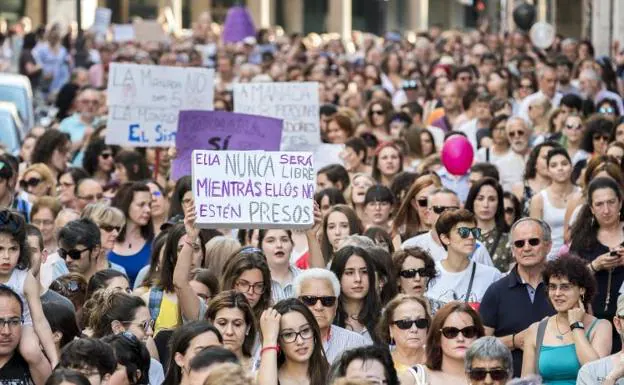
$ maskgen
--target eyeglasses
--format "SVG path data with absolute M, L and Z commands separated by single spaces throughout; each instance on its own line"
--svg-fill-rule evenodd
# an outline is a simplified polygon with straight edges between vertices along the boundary
M 508 134 L 510 138 L 515 138 L 516 136 L 521 137 L 522 137 L 526 134 L 525 133 L 524 131 L 511 131 L 513 132 L 509 132 L 509 134 Z
M 64 260 L 68 256 L 73 260 L 78 260 L 80 259 L 83 252 L 93 250 L 90 248 L 86 248 L 82 250 L 74 249 L 70 250 L 66 250 L 62 248 L 59 248 L 58 251 L 59 256 Z
M 105 160 L 111 157 L 113 155 L 110 153 L 101 153 L 100 156 Z
M 420 319 L 412 320 L 408 319 L 398 320 L 392 321 L 392 324 L 396 326 L 400 329 L 402 330 L 406 330 L 411 329 L 414 324 L 418 329 L 427 329 L 429 326 L 429 322 L 427 319 L 423 318 L 418 318 Z
M 428 202 L 428 198 L 424 197 L 425 198 L 421 198 L 417 199 L 418 206 L 422 208 L 428 207 L 427 206 Z
M 31 178 L 29 179 L 20 181 L 20 186 L 24 189 L 26 190 L 29 187 L 36 187 L 44 180 L 40 178 Z
M 261 282 L 253 284 L 247 281 L 243 280 L 238 280 L 235 284 L 238 290 L 244 293 L 248 293 L 250 288 L 251 288 L 253 293 L 256 294 L 263 294 L 265 290 L 265 285 Z
M 558 284 L 554 284 L 550 283 L 552 284 L 548 284 L 547 289 L 549 292 L 553 292 L 558 290 L 564 292 L 570 291 L 575 285 L 571 283 L 564 283 L 557 285 Z
M 409 279 L 414 278 L 417 274 L 421 277 L 430 277 L 431 273 L 425 268 L 420 268 L 418 269 L 411 269 L 401 270 L 399 273 L 400 276 L 404 278 Z
M 122 324 L 129 325 L 136 325 L 142 328 L 146 333 L 150 331 L 148 330 L 153 330 L 155 323 L 156 322 L 152 319 L 137 323 L 135 323 L 130 321 L 126 322 L 122 322 Z
M 157 198 L 162 196 L 162 192 L 157 190 L 156 190 L 152 192 L 152 196 L 154 197 L 158 197 Z
M 80 101 L 84 104 L 88 104 L 95 105 L 99 104 L 99 100 L 96 100 L 84 99 Z
M 598 110 L 599 113 L 606 114 L 613 114 L 615 113 L 615 109 L 612 107 L 600 107 Z
M 434 212 L 434 213 L 439 215 L 446 211 L 447 210 L 456 210 L 460 208 L 457 206 L 432 206 L 432 208 L 431 208 Z
M 335 305 L 337 297 L 333 296 L 300 296 L 299 299 L 307 306 L 314 306 L 320 301 L 322 306 L 325 307 L 331 307 Z
M 504 213 L 507 214 L 509 214 L 510 215 L 515 213 L 515 209 L 512 207 L 507 207 L 504 209 Z
M 598 140 L 609 141 L 609 136 L 604 134 L 597 134 L 593 136 L 593 140 L 596 141 Z
M 509 374 L 506 370 L 502 369 L 497 369 L 473 368 L 468 371 L 469 379 L 476 381 L 484 381 L 488 373 L 493 381 L 502 381 L 507 379 Z
M 383 110 L 373 110 L 372 109 L 371 114 L 376 115 L 383 115 L 385 114 Z
M 97 193 L 99 194 L 93 194 L 82 196 L 77 196 L 77 198 L 82 200 L 89 201 L 98 201 L 102 199 L 103 198 L 103 194 L 101 193 Z
M 31 220 L 31 223 L 36 226 L 39 227 L 46 227 L 51 226 L 55 223 L 54 222 L 53 220 L 46 219 L 48 220 Z
M 465 227 L 461 227 L 457 228 L 458 235 L 463 239 L 468 239 L 471 233 L 475 239 L 479 238 L 481 235 L 481 229 L 477 227 L 471 227 L 473 228 Z
M 582 130 L 583 128 L 583 126 L 581 124 L 577 125 L 567 124 L 564 126 L 568 129 L 575 130 Z
M 441 329 L 442 335 L 448 339 L 453 339 L 457 337 L 460 333 L 466 338 L 473 338 L 478 335 L 478 330 L 476 326 L 472 325 L 473 326 L 468 326 L 461 329 L 454 327 L 444 327 Z
M 10 318 L 0 318 L 0 329 L 4 329 L 7 325 L 10 329 L 14 329 L 19 326 L 23 323 L 23 319 L 20 317 L 14 317 Z
M 313 337 L 313 331 L 311 327 L 307 326 L 298 332 L 291 331 L 282 333 L 280 336 L 284 343 L 294 343 L 299 336 L 304 340 L 307 340 Z
M 533 87 L 531 84 L 520 84 L 519 87 L 521 89 L 531 89 L 532 91 Z
M 514 246 L 517 248 L 522 248 L 524 247 L 526 242 L 531 246 L 538 246 L 541 242 L 542 241 L 538 238 L 531 238 L 527 240 L 517 240 L 513 242 Z
M 122 228 L 121 226 L 106 225 L 104 224 L 99 226 L 100 230 L 102 230 L 106 232 L 111 232 L 116 230 L 118 233 L 121 232 Z

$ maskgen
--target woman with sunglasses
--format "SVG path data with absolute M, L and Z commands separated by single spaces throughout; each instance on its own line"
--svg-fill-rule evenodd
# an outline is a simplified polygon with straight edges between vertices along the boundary
M 610 354 L 611 350 L 612 328 L 608 320 L 601 320 L 585 311 L 590 304 L 596 291 L 596 282 L 584 259 L 572 256 L 564 256 L 547 263 L 542 275 L 544 283 L 548 291 L 548 297 L 557 314 L 531 325 L 524 340 L 522 371 L 522 376 L 537 374 L 541 376 L 545 384 L 576 384 L 578 372 L 583 364 L 600 359 Z
M 453 301 L 440 308 L 432 320 L 425 344 L 426 360 L 426 379 L 430 385 L 467 384 L 464 364 L 466 352 L 477 339 L 484 336 L 484 327 L 478 314 L 471 306 L 464 302 Z M 417 370 L 415 375 L 419 375 Z
M 585 130 L 585 124 L 582 117 L 578 115 L 569 115 L 564 122 L 562 133 L 562 139 L 563 145 L 566 149 L 572 161 L 573 166 L 579 162 L 588 158 L 591 155 L 580 147 L 582 143 Z
M 426 360 L 425 349 L 425 342 L 431 319 L 427 309 L 427 303 L 422 298 L 400 294 L 387 304 L 381 315 L 377 328 L 377 332 L 383 343 L 390 345 L 394 366 L 399 374 L 414 366 L 424 364 Z M 421 370 L 425 369 L 421 365 Z
M 107 185 L 111 180 L 112 174 L 115 168 L 114 161 L 114 157 L 116 153 L 116 148 L 106 144 L 104 139 L 98 138 L 93 140 L 87 145 L 82 162 L 82 167 L 88 172 L 91 177 L 97 181 L 103 186 Z
M 592 156 L 601 155 L 605 154 L 615 126 L 614 120 L 597 115 L 589 119 L 586 124 L 586 130 L 580 147 Z
M 42 163 L 34 163 L 26 169 L 20 182 L 20 187 L 26 192 L 32 196 L 30 200 L 34 201 L 38 198 L 44 196 L 51 196 L 56 190 L 56 180 L 49 167 Z
M 125 217 L 122 211 L 104 202 L 98 202 L 87 205 L 82 213 L 81 217 L 91 219 L 98 227 L 100 231 L 101 244 L 100 253 L 97 257 L 97 270 L 102 270 L 112 268 L 126 274 L 125 269 L 120 265 L 113 263 L 108 260 L 108 254 L 114 247 L 120 232 L 125 225 Z
M 260 321 L 262 340 L 262 348 L 260 352 L 260 367 L 258 373 L 258 385 L 283 385 L 296 384 L 325 385 L 329 367 L 323 348 L 319 328 L 313 315 L 307 307 L 297 299 L 291 298 L 279 302 L 272 308 L 267 309 L 261 316 Z
M 511 190 L 521 202 L 522 206 L 522 216 L 529 216 L 529 206 L 532 197 L 540 192 L 550 184 L 550 177 L 546 161 L 548 152 L 554 148 L 559 146 L 556 142 L 546 141 L 535 146 L 531 151 L 525 166 L 523 181 L 515 184 Z
M 465 354 L 465 364 L 466 376 L 470 384 L 475 385 L 505 385 L 509 379 L 513 376 L 513 368 L 511 352 L 498 338 L 491 336 L 478 338 L 470 347 Z
M 334 322 L 338 326 L 354 331 L 365 337 L 377 341 L 375 330 L 376 318 L 382 309 L 377 288 L 375 266 L 368 252 L 360 247 L 344 246 L 337 252 L 331 264 L 330 270 L 335 273 L 341 283 L 341 292 Z
M 380 143 L 388 141 L 392 139 L 389 131 L 390 115 L 393 110 L 392 104 L 387 99 L 376 99 L 371 101 L 367 109 L 367 122 L 373 133 Z
M 576 255 L 582 256 L 597 282 L 597 291 L 592 303 L 593 314 L 600 319 L 611 319 L 616 315 L 617 298 L 621 287 L 624 283 L 624 229 L 624 214 L 622 189 L 613 179 L 605 177 L 599 177 L 592 180 L 587 190 L 587 204 L 583 205 L 579 214 L 571 229 L 571 239 L 570 252 Z M 619 351 L 621 347 L 621 340 L 614 330 L 613 351 Z
M 550 226 L 552 233 L 552 246 L 550 252 L 547 259 L 551 260 L 557 257 L 559 250 L 564 245 L 564 224 L 566 207 L 569 199 L 578 189 L 571 181 L 572 167 L 572 162 L 566 150 L 562 148 L 555 148 L 548 153 L 547 158 L 547 164 L 551 179 L 551 184 L 532 199 L 530 205 L 530 213 L 531 217 L 543 220 Z
M 514 261 L 511 252 L 511 248 L 509 242 L 509 227 L 505 221 L 503 191 L 499 183 L 494 178 L 486 177 L 473 184 L 469 191 L 465 205 L 465 209 L 473 212 L 477 221 L 477 226 L 481 231 L 481 235 L 478 240 L 487 248 L 495 267 L 502 272 L 507 272 Z
M 375 156 L 373 157 L 372 170 L 372 176 L 378 183 L 388 187 L 390 187 L 395 176 L 403 170 L 403 155 L 399 147 L 392 142 L 386 142 L 379 145 L 375 151 Z
M 395 242 L 395 246 L 411 238 L 426 232 L 430 229 L 430 224 L 427 217 L 428 195 L 441 186 L 439 178 L 434 174 L 426 174 L 417 178 L 411 186 L 402 201 L 394 218 L 392 228 L 392 234 L 394 238 L 399 237 Z
M 435 227 L 444 248 L 447 252 L 446 258 L 436 262 L 436 269 L 440 273 L 431 283 L 427 296 L 445 303 L 452 301 L 458 301 L 470 302 L 473 306 L 477 307 L 489 285 L 498 280 L 502 275 L 498 269 L 475 262 L 470 258 L 475 249 L 477 240 L 481 234 L 474 214 L 466 209 L 448 210 L 442 213 L 436 222 Z
M 504 191 L 503 195 L 504 199 L 505 220 L 508 227 L 510 228 L 521 216 L 521 207 L 520 202 L 516 196 L 512 193 L 508 191 Z
M 397 277 L 397 285 L 399 292 L 403 294 L 420 298 L 427 301 L 427 309 L 429 314 L 434 315 L 444 303 L 427 296 L 430 281 L 436 277 L 438 273 L 436 270 L 435 262 L 427 252 L 418 247 L 411 247 L 403 250 L 399 250 L 394 253 L 392 257 L 394 272 L 394 276 Z
M 209 321 L 218 329 L 222 336 L 224 347 L 236 354 L 241 364 L 249 372 L 251 368 L 251 358 L 257 334 L 256 320 L 251 307 L 249 303 L 243 294 L 232 290 L 228 290 L 218 294 L 209 302 L 205 317 Z

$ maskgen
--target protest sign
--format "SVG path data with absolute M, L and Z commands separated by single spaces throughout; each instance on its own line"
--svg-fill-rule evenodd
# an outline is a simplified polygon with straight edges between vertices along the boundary
M 234 112 L 279 118 L 284 120 L 281 149 L 291 151 L 312 151 L 320 142 L 319 102 L 318 89 L 318 82 L 275 82 L 271 83 L 236 83 L 233 88 L 234 104 Z
M 323 167 L 327 166 L 331 164 L 338 164 L 344 166 L 343 153 L 345 148 L 344 144 L 335 144 L 323 143 L 316 147 L 314 152 L 315 166 L 315 170 L 317 171 Z
M 113 41 L 119 43 L 130 41 L 132 41 L 135 39 L 135 35 L 134 26 L 131 24 L 113 24 L 112 29 L 113 37 Z
M 166 147 L 175 145 L 175 135 L 178 125 L 178 115 L 181 110 L 212 110 L 214 70 L 202 68 L 188 68 L 122 63 L 111 63 L 108 81 L 108 103 L 109 109 L 106 142 L 110 144 L 137 147 Z
M 299 229 L 310 228 L 314 223 L 313 200 L 316 177 L 313 164 L 313 155 L 308 152 L 224 151 L 195 150 L 192 154 L 193 179 L 192 186 L 195 203 L 198 226 L 204 228 L 276 228 Z
M 180 111 L 176 136 L 176 157 L 173 162 L 171 174 L 172 179 L 176 180 L 185 175 L 190 175 L 192 171 L 191 158 L 192 151 L 196 149 L 213 150 L 255 150 L 276 151 L 280 149 L 282 130 L 282 120 L 272 118 L 221 111 Z
M 140 43 L 159 42 L 168 42 L 169 38 L 163 29 L 162 25 L 158 21 L 154 20 L 135 20 L 133 24 L 135 33 L 135 40 Z
M 94 23 L 93 24 L 92 29 L 96 34 L 105 35 L 107 32 L 111 22 L 112 11 L 108 8 L 98 7 L 95 11 Z

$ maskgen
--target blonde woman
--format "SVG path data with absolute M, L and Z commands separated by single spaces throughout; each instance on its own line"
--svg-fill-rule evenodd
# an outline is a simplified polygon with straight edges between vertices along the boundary
M 107 203 L 103 202 L 98 202 L 87 205 L 82 214 L 82 218 L 89 218 L 97 225 L 100 231 L 101 243 L 100 254 L 96 257 L 97 263 L 97 271 L 111 268 L 126 274 L 125 269 L 120 265 L 110 262 L 107 257 L 108 252 L 113 249 L 118 236 L 126 221 L 123 212 L 117 208 L 111 206 Z
M 48 166 L 43 163 L 35 163 L 26 169 L 20 182 L 20 187 L 31 196 L 31 200 L 34 201 L 38 198 L 44 196 L 51 196 L 56 189 L 56 181 L 52 172 Z

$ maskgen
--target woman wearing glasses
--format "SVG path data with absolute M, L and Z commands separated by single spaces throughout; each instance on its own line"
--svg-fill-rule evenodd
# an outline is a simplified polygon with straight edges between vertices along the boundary
M 426 296 L 430 280 L 436 277 L 437 273 L 434 261 L 428 253 L 419 247 L 413 247 L 395 252 L 392 257 L 394 270 L 394 276 L 398 278 L 397 285 L 400 293 L 411 296 L 415 296 L 424 300 L 427 302 L 427 309 L 429 314 L 434 315 L 444 303 Z
M 114 170 L 115 169 L 114 160 L 117 148 L 107 145 L 103 138 L 98 138 L 91 141 L 86 147 L 82 161 L 82 167 L 88 172 L 91 177 L 100 183 L 103 187 L 111 181 L 111 177 Z
M 511 252 L 511 248 L 509 242 L 509 227 L 505 220 L 503 190 L 499 183 L 493 178 L 487 177 L 473 184 L 469 191 L 465 205 L 465 209 L 474 213 L 477 223 L 477 227 L 482 231 L 479 240 L 488 251 L 496 268 L 503 272 L 507 272 L 514 261 Z
M 593 156 L 599 155 L 603 155 L 606 153 L 608 145 L 615 127 L 613 120 L 599 116 L 595 116 L 587 121 L 585 134 L 582 141 L 581 148 Z
M 249 372 L 250 368 L 252 352 L 257 335 L 256 332 L 256 321 L 251 307 L 243 294 L 232 290 L 228 290 L 218 294 L 209 302 L 205 318 L 213 324 L 219 331 L 223 338 L 223 344 L 225 348 L 231 351 L 235 354 L 244 368 Z
M 454 301 L 446 305 L 439 310 L 432 320 L 425 344 L 426 360 L 426 371 L 425 376 L 428 384 L 432 385 L 461 384 L 467 384 L 464 364 L 466 352 L 477 338 L 484 337 L 484 330 L 479 314 L 467 303 Z M 414 375 L 423 376 L 414 368 Z
M 477 339 L 470 347 L 465 354 L 465 364 L 466 376 L 470 384 L 475 385 L 505 385 L 509 379 L 513 376 L 513 369 L 511 352 L 498 338 L 491 336 L 488 336 Z
M 353 331 L 376 342 L 378 340 L 375 331 L 376 319 L 381 311 L 379 296 L 376 290 L 376 278 L 374 264 L 368 252 L 362 248 L 351 246 L 345 246 L 337 252 L 330 269 L 339 279 L 341 286 L 341 293 L 339 298 L 336 317 L 334 321 L 336 325 Z
M 42 163 L 34 163 L 26 169 L 20 182 L 20 187 L 32 196 L 31 200 L 35 202 L 37 198 L 44 196 L 51 196 L 56 190 L 56 180 L 49 167 Z
M 372 101 L 367 109 L 367 122 L 373 133 L 380 143 L 391 140 L 389 129 L 389 119 L 393 109 L 392 104 L 388 101 L 384 99 L 378 99 Z
M 101 244 L 100 253 L 97 257 L 97 271 L 112 268 L 126 274 L 125 270 L 122 266 L 113 263 L 109 261 L 107 256 L 110 251 L 115 247 L 115 243 L 121 231 L 125 225 L 125 217 L 122 211 L 104 202 L 90 203 L 84 210 L 81 217 L 91 219 L 98 227 L 100 231 Z
M 538 374 L 543 378 L 545 384 L 576 384 L 577 374 L 582 365 L 588 362 L 597 360 L 610 354 L 612 333 L 609 321 L 599 319 L 587 313 L 586 309 L 590 304 L 596 291 L 596 282 L 584 260 L 573 256 L 566 256 L 548 262 L 542 274 L 545 286 L 547 287 L 549 299 L 557 313 L 541 321 L 531 325 L 524 340 L 522 376 Z
M 470 257 L 476 248 L 476 241 L 481 234 L 474 214 L 466 209 L 448 210 L 442 213 L 436 222 L 435 227 L 443 246 L 448 253 L 446 258 L 436 262 L 436 269 L 440 273 L 431 283 L 427 296 L 445 303 L 452 301 L 460 301 L 469 302 L 477 308 L 487 288 L 502 276 L 498 269 L 475 262 Z
M 381 318 L 377 326 L 377 331 L 381 340 L 386 344 L 391 345 L 391 352 L 395 368 L 399 374 L 407 369 L 417 365 L 424 364 L 426 360 L 425 349 L 424 345 L 431 320 L 431 318 L 427 310 L 427 304 L 423 298 L 400 294 L 388 303 L 382 313 Z M 425 370 L 422 366 L 420 370 Z
M 258 376 L 258 385 L 291 385 L 296 384 L 325 385 L 329 368 L 322 344 L 319 328 L 313 315 L 307 307 L 297 299 L 291 298 L 279 302 L 272 308 L 265 310 L 260 319 L 260 323 L 262 338 L 262 348 L 260 352 L 261 361 Z

